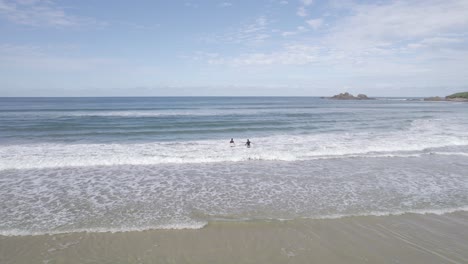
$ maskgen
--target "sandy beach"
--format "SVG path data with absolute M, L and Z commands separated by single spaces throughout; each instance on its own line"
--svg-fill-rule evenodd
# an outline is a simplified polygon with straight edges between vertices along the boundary
M 468 0 L 366 0 L 152 1 L 0 0 L 0 264 L 343 264 L 468 264 L 468 10 Z
M 7 263 L 414 263 L 468 263 L 468 212 L 457 212 L 443 215 L 427 214 L 407 214 L 396 216 L 366 216 L 316 220 L 310 219 L 266 222 L 262 221 L 242 222 L 213 222 L 199 230 L 152 230 L 136 232 L 102 233 L 79 233 L 31 236 L 0 237 L 0 263 Z

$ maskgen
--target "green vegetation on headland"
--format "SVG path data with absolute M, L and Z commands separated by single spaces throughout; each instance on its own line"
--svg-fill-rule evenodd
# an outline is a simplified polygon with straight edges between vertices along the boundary
M 424 101 L 451 101 L 464 102 L 468 102 L 468 92 L 462 92 L 460 93 L 456 93 L 445 97 L 445 98 L 437 96 L 436 97 L 432 97 L 424 98 Z
M 461 98 L 468 99 L 468 92 L 459 92 L 461 93 L 457 93 L 447 96 L 446 99 L 450 99 Z

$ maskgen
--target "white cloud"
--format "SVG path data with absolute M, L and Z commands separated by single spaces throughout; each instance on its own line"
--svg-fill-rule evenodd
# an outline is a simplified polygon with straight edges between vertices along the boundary
M 339 10 L 340 13 L 344 11 L 349 15 L 329 20 L 330 30 L 324 31 L 322 35 L 298 35 L 308 31 L 304 27 L 278 33 L 284 37 L 296 35 L 295 42 L 284 45 L 272 38 L 272 42 L 281 46 L 269 52 L 254 51 L 230 55 L 218 54 L 200 59 L 211 64 L 220 64 L 234 66 L 240 69 L 252 66 L 259 68 L 263 67 L 271 69 L 288 65 L 299 65 L 303 69 L 323 70 L 333 75 L 342 75 L 365 81 L 370 85 L 374 82 L 404 85 L 416 85 L 432 80 L 435 85 L 451 84 L 468 79 L 465 72 L 468 59 L 468 16 L 468 2 L 459 0 L 448 0 L 443 2 L 434 0 L 430 2 L 399 1 L 381 4 L 360 5 L 356 4 L 347 6 L 348 10 Z M 324 23 L 322 19 L 310 19 L 305 22 L 312 28 L 320 28 Z M 283 42 L 288 38 L 282 38 Z
M 271 37 L 271 31 L 269 27 L 270 22 L 266 16 L 259 16 L 254 20 L 249 23 L 242 25 L 237 29 L 231 31 L 223 35 L 219 36 L 215 36 L 204 38 L 209 42 L 228 42 L 241 44 L 248 45 L 256 45 L 262 43 Z
M 307 32 L 307 29 L 306 28 L 302 26 L 299 26 L 295 29 L 297 30 L 291 31 L 285 31 L 280 34 L 284 37 L 286 37 L 296 35 Z
M 406 46 L 411 49 L 422 48 L 429 48 L 450 47 L 464 42 L 465 41 L 461 38 L 449 37 L 428 37 L 430 38 L 425 38 L 417 42 L 410 43 Z
M 329 42 L 345 49 L 359 49 L 373 47 L 392 47 L 400 42 L 413 41 L 419 39 L 438 36 L 444 34 L 458 32 L 465 32 L 468 27 L 468 1 L 464 0 L 450 0 L 444 1 L 434 0 L 432 1 L 401 1 L 384 4 L 355 5 L 351 7 L 351 15 L 341 20 L 332 28 L 332 32 L 329 37 Z
M 461 38 L 447 37 L 432 37 L 428 38 L 425 38 L 420 42 L 425 45 L 432 46 L 448 45 L 462 43 L 463 41 L 463 39 Z
M 189 8 L 198 8 L 198 5 L 195 3 L 188 1 L 184 3 L 185 6 Z
M 0 0 L 0 15 L 9 21 L 18 24 L 32 26 L 70 27 L 74 27 L 91 24 L 94 25 L 104 26 L 105 23 L 94 20 L 95 19 L 73 16 L 69 14 L 52 0 L 13 0 L 9 1 L 5 0 Z
M 425 46 L 420 43 L 410 43 L 406 45 L 408 46 L 407 47 L 411 49 L 415 49 L 424 47 Z
M 304 6 L 300 6 L 297 10 L 296 14 L 301 17 L 304 17 L 308 15 L 306 8 Z
M 430 1 L 401 1 L 382 4 L 359 4 L 347 5 L 349 15 L 331 21 L 331 27 L 323 36 L 309 37 L 298 44 L 306 46 L 322 46 L 318 55 L 324 63 L 340 63 L 352 65 L 363 65 L 367 62 L 376 64 L 390 59 L 398 63 L 403 63 L 399 58 L 404 53 L 412 52 L 416 49 L 426 47 L 437 47 L 441 50 L 458 46 L 454 53 L 435 51 L 449 59 L 459 60 L 465 58 L 456 56 L 457 49 L 467 49 L 468 39 L 466 33 L 468 29 L 468 0 L 449 0 L 443 1 L 434 0 Z M 242 28 L 231 38 L 239 42 L 259 42 L 271 37 L 267 26 L 269 22 L 264 16 L 257 18 L 255 22 Z M 282 48 L 269 54 L 263 53 L 240 54 L 238 64 L 243 61 L 251 65 L 255 61 L 269 62 L 257 64 L 267 64 L 280 63 L 280 60 L 268 58 L 270 54 L 278 59 L 280 54 L 291 54 L 291 50 Z M 279 32 L 282 37 L 294 36 L 308 31 L 303 27 L 299 27 L 295 30 Z M 323 26 L 323 18 L 305 20 L 312 29 L 318 29 Z M 235 61 L 234 56 L 223 61 Z M 429 58 L 426 53 L 418 59 Z M 408 58 L 404 63 L 413 63 Z M 416 64 L 422 61 L 412 61 Z M 436 55 L 432 53 L 431 58 Z M 399 67 L 391 67 L 395 69 Z
M 318 60 L 318 56 L 319 48 L 314 46 L 310 46 L 298 44 L 291 44 L 283 47 L 280 51 L 268 53 L 262 53 L 260 52 L 243 54 L 237 57 L 220 58 L 219 56 L 210 59 L 209 62 L 213 64 L 224 64 L 234 66 L 244 66 L 267 65 L 303 65 L 319 61 Z
M 279 3 L 283 5 L 287 5 L 289 2 L 284 0 L 279 2 Z
M 311 19 L 306 21 L 306 22 L 309 26 L 315 30 L 319 29 L 323 24 L 323 20 L 319 18 L 317 19 Z
M 228 2 L 223 2 L 219 5 L 222 7 L 229 7 L 233 5 L 232 3 Z
M 434 0 L 432 1 L 401 1 L 382 4 L 356 4 L 347 6 L 349 15 L 334 21 L 330 29 L 324 37 L 315 38 L 314 41 L 319 43 L 322 48 L 320 55 L 321 63 L 357 76 L 367 76 L 374 79 L 386 79 L 393 75 L 409 78 L 416 83 L 418 79 L 425 83 L 429 74 L 434 82 L 454 82 L 447 77 L 457 80 L 466 75 L 464 67 L 468 60 L 468 37 L 466 33 L 468 29 L 468 2 L 463 0 L 450 0 L 444 1 Z
M 300 0 L 301 5 L 298 8 L 296 14 L 301 17 L 305 17 L 308 16 L 307 7 L 313 4 L 313 0 Z
M 187 59 L 195 61 L 207 61 L 208 63 L 212 63 L 219 59 L 220 58 L 220 54 L 218 53 L 208 52 L 198 51 L 194 53 L 196 54 L 190 55 L 184 55 L 178 56 L 183 59 Z

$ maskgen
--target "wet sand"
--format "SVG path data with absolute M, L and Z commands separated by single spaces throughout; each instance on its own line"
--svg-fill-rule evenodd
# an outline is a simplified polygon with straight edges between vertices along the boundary
M 266 222 L 259 221 L 247 222 L 214 222 L 201 229 L 195 230 L 153 230 L 137 232 L 105 233 L 78 233 L 51 235 L 5 237 L 0 235 L 0 263 L 163 263 L 413 263 L 468 263 L 468 212 L 458 212 L 442 215 L 426 214 L 428 215 L 408 214 L 397 216 L 368 216 L 318 220 L 305 219 L 301 220 Z

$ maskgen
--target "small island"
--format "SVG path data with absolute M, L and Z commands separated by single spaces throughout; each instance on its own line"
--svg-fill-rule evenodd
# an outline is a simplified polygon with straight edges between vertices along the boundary
M 447 101 L 464 102 L 468 102 L 468 92 L 460 92 L 462 93 L 457 93 L 444 97 L 438 97 L 440 96 L 424 98 L 424 101 Z
M 369 98 L 367 95 L 363 94 L 358 94 L 357 96 L 353 96 L 353 95 L 347 92 L 343 93 L 341 93 L 337 95 L 335 95 L 329 98 L 329 99 L 342 100 L 371 100 L 375 98 Z

